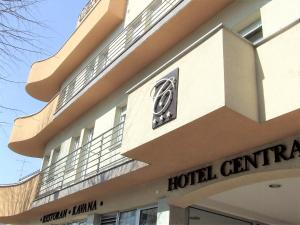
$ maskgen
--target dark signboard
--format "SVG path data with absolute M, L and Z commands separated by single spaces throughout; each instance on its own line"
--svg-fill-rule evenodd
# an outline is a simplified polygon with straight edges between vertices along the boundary
M 65 218 L 69 215 L 71 216 L 78 215 L 84 213 L 90 212 L 96 210 L 97 210 L 97 202 L 96 200 L 76 205 L 71 208 L 67 209 L 64 209 L 59 211 L 53 212 L 49 214 L 42 216 L 40 220 L 42 223 L 46 223 L 57 220 Z M 104 204 L 101 201 L 99 205 L 101 206 Z
M 175 119 L 177 115 L 177 101 L 178 87 L 179 69 L 177 68 L 164 77 L 157 81 L 155 85 L 151 91 L 151 95 L 153 99 L 153 113 L 152 128 L 154 129 L 170 121 Z

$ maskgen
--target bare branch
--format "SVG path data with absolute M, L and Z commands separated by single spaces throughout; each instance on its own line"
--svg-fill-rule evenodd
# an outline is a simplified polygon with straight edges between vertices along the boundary
M 23 111 L 15 108 L 3 106 L 4 105 L 0 105 L 0 108 L 11 111 L 19 112 L 25 114 L 27 113 Z
M 43 46 L 40 42 L 42 36 L 35 32 L 36 28 L 46 28 L 46 26 L 34 17 L 35 8 L 42 0 L 0 0 L 0 81 L 12 84 L 23 84 L 26 82 L 9 79 L 9 76 L 3 76 L 12 73 L 9 71 L 13 71 L 18 67 L 17 63 L 27 63 L 28 57 L 31 54 L 40 54 L 45 55 L 45 50 L 41 47 Z M 12 112 L 26 114 L 25 112 L 14 107 L 10 107 L 0 102 L 0 109 L 5 113 Z M 0 125 L 10 124 L 9 123 L 0 121 Z M 4 129 L 0 126 L 2 130 Z
M 39 42 L 40 35 L 32 31 L 36 27 L 47 27 L 42 23 L 33 17 L 32 11 L 33 7 L 43 0 L 0 0 L 0 55 L 1 61 L 24 61 L 24 53 L 44 54 L 44 51 Z
M 27 82 L 20 81 L 16 81 L 10 80 L 0 76 L 0 80 L 2 80 L 9 83 L 20 84 L 24 84 Z
M 12 124 L 2 121 L 0 121 L 0 125 L 10 125 Z

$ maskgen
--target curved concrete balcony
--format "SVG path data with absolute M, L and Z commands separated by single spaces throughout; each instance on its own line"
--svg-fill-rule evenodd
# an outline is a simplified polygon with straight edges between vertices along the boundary
M 14 124 L 8 145 L 10 149 L 20 154 L 33 157 L 43 157 L 44 153 L 43 151 L 45 140 L 50 137 L 51 132 L 49 130 L 49 125 L 52 125 L 53 117 L 56 107 L 58 99 L 58 96 L 57 96 L 49 102 L 42 110 L 35 114 L 29 116 L 18 118 L 14 121 Z
M 62 83 L 66 78 L 99 44 L 103 39 L 115 29 L 117 25 L 121 23 L 124 18 L 125 12 L 126 0 L 117 1 L 113 0 L 101 0 L 96 3 L 96 5 L 82 21 L 76 30 L 66 42 L 62 48 L 53 56 L 45 60 L 40 61 L 33 64 L 31 69 L 26 87 L 27 92 L 32 96 L 43 101 L 49 101 L 58 91 Z
M 209 0 L 198 1 L 188 0 L 177 0 L 178 4 L 173 7 L 171 11 L 150 29 L 145 32 L 134 43 L 127 47 L 125 52 L 101 72 L 95 76 L 71 98 L 66 101 L 58 101 L 58 98 L 64 99 L 62 93 L 57 96 L 42 110 L 38 113 L 31 116 L 16 119 L 8 146 L 13 150 L 24 155 L 38 157 L 42 157 L 45 144 L 55 135 L 98 103 L 121 86 L 125 84 L 144 68 L 169 50 L 180 41 L 190 34 L 198 27 L 226 6 L 231 3 L 231 0 L 217 0 L 212 2 Z M 48 78 L 35 83 L 40 84 L 34 87 L 47 91 L 48 88 L 53 88 L 52 82 L 56 79 Z M 63 107 L 58 107 L 60 102 L 64 102 Z
M 40 178 L 39 174 L 38 174 L 22 182 L 10 185 L 1 185 L 0 188 L 0 221 L 3 223 L 12 223 L 15 219 L 19 217 L 23 217 L 23 214 L 31 208 L 31 205 L 36 196 L 38 184 Z

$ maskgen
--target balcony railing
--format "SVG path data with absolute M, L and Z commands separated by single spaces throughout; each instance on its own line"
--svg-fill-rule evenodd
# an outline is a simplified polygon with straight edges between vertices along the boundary
M 78 26 L 86 17 L 94 7 L 98 1 L 101 1 L 99 0 L 89 0 L 85 6 L 82 10 L 78 18 L 78 24 L 77 22 Z
M 107 68 L 126 51 L 136 42 L 148 32 L 152 28 L 175 8 L 185 0 L 154 0 L 114 39 L 107 45 L 89 62 L 87 66 L 80 71 L 63 89 L 61 89 L 57 106 L 56 111 L 57 112 L 62 108 L 75 96 L 80 92 L 92 81 L 97 77 L 103 76 L 103 71 Z
M 41 180 L 39 186 L 39 191 L 37 197 L 39 199 L 60 190 L 102 173 L 120 166 L 132 160 L 121 155 L 118 148 L 121 146 L 123 134 L 124 121 L 116 126 L 90 141 L 48 167 L 41 171 Z

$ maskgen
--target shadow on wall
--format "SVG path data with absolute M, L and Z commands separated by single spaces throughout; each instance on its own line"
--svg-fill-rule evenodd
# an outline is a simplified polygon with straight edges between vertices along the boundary
M 263 122 L 267 121 L 300 108 L 300 79 L 299 75 L 300 71 L 298 60 L 300 56 L 300 48 L 298 44 L 300 35 L 300 20 L 295 21 L 277 33 L 256 46 L 256 62 L 257 82 L 257 86 L 259 93 L 260 121 Z
M 260 122 L 266 121 L 265 104 L 265 99 L 263 86 L 263 82 L 265 78 L 261 63 L 259 59 L 259 56 L 256 50 L 255 54 L 256 60 L 256 66 L 257 82 L 258 96 L 259 118 Z

